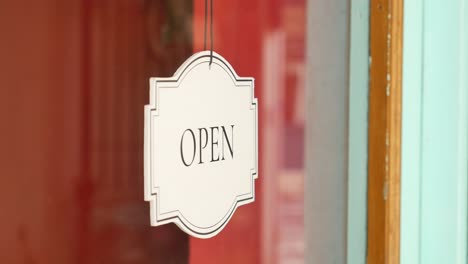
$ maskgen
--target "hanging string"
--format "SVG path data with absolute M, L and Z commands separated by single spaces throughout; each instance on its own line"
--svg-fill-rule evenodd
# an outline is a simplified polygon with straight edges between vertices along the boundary
M 206 46 L 207 30 L 207 24 L 208 8 L 208 2 L 209 1 L 205 0 L 205 11 L 204 28 L 204 50 L 206 50 Z
M 213 13 L 213 0 L 210 0 L 210 61 L 209 65 L 211 66 L 213 58 Z M 205 0 L 205 14 L 204 33 L 204 50 L 206 50 L 207 29 L 208 11 L 208 0 Z
M 213 41 L 214 43 L 213 36 L 213 0 L 211 0 L 211 10 L 210 8 L 211 12 L 211 26 L 210 30 L 211 34 L 210 38 L 211 40 L 211 44 L 210 61 L 210 65 L 211 67 L 213 56 Z

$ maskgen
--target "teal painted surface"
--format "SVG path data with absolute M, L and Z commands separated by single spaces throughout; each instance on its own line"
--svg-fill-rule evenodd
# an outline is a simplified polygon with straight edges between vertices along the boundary
M 402 158 L 401 165 L 402 169 L 401 180 L 401 239 L 400 248 L 401 264 L 420 264 L 420 224 L 421 220 L 420 216 L 421 194 L 421 131 L 422 102 L 423 51 L 423 0 L 415 0 L 413 1 L 405 1 L 404 6 L 404 19 L 403 78 L 402 119 Z
M 352 264 L 362 264 L 366 263 L 367 215 L 367 135 L 368 113 L 368 94 L 369 72 L 369 0 L 351 0 L 350 43 L 349 97 L 348 150 L 348 197 L 347 220 L 347 263 Z
M 450 263 L 463 264 L 467 263 L 467 217 L 468 201 L 467 188 L 468 171 L 467 167 L 468 159 L 468 66 L 468 0 L 452 1 L 418 1 L 405 1 L 404 20 L 403 91 L 402 165 L 401 222 L 401 264 L 434 263 Z

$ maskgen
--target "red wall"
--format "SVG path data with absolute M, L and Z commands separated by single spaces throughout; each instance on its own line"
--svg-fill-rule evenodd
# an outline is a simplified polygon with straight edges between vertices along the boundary
M 169 13 L 159 1 L 108 0 L 0 1 L 0 156 L 0 263 L 171 263 L 186 263 L 188 256 L 188 236 L 173 225 L 157 228 L 149 227 L 149 206 L 143 199 L 143 107 L 148 101 L 148 76 L 169 76 L 192 51 L 191 32 L 191 3 L 187 1 L 170 1 L 177 7 L 174 15 L 187 23 L 173 31 L 172 37 L 165 42 L 161 42 L 161 29 Z

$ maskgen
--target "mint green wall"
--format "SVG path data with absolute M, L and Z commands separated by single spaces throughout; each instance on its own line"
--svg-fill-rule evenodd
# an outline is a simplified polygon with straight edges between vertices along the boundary
M 463 264 L 467 263 L 467 223 L 468 132 L 468 0 L 435 1 L 407 0 L 404 5 L 403 103 L 402 152 L 401 225 L 401 264 L 433 264 L 445 263 Z
M 349 101 L 348 132 L 348 185 L 347 218 L 347 254 L 346 258 L 348 264 L 362 264 L 366 263 L 367 205 L 367 156 L 368 102 L 369 66 L 369 0 L 352 0 L 350 3 L 350 32 L 349 75 Z

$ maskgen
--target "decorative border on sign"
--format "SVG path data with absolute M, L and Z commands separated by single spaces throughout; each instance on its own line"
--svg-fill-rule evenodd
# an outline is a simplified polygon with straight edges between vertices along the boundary
M 251 180 L 251 192 L 242 194 L 236 196 L 230 208 L 224 217 L 214 225 L 210 227 L 198 227 L 187 220 L 179 210 L 161 213 L 159 211 L 160 192 L 159 187 L 154 186 L 154 175 L 151 162 L 151 154 L 152 137 L 151 133 L 152 118 L 159 115 L 159 89 L 164 88 L 178 88 L 181 82 L 190 71 L 201 64 L 209 64 L 211 56 L 209 51 L 204 51 L 195 54 L 182 64 L 172 77 L 168 78 L 150 78 L 150 105 L 145 105 L 144 152 L 144 189 L 145 201 L 150 201 L 150 217 L 152 226 L 157 226 L 173 222 L 179 226 L 179 228 L 196 237 L 203 238 L 207 238 L 212 237 L 219 233 L 226 225 L 238 207 L 255 201 L 255 181 L 258 177 L 257 173 L 258 165 L 258 102 L 254 95 L 254 78 L 242 78 L 238 76 L 230 64 L 221 56 L 213 51 L 213 59 L 212 63 L 221 67 L 231 78 L 235 86 L 240 87 L 249 87 L 251 90 L 251 110 L 255 111 L 254 126 L 255 140 L 254 149 L 255 157 L 254 168 L 250 170 Z M 166 217 L 161 217 L 164 215 L 170 215 Z

